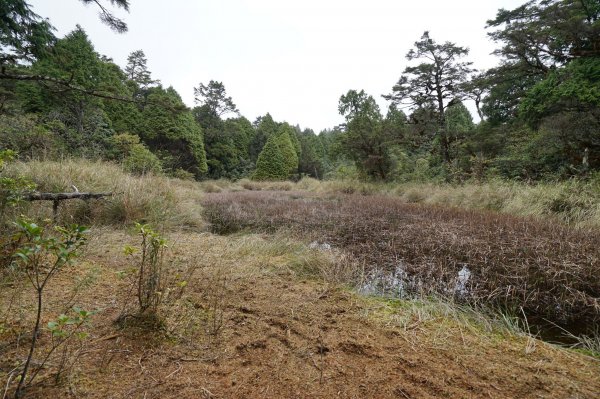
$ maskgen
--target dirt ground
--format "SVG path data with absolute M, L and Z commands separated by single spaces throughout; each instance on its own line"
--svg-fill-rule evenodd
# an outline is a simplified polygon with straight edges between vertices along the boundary
M 266 236 L 219 236 L 184 232 L 170 235 L 167 265 L 173 273 L 183 273 L 192 265 L 198 266 L 181 300 L 164 314 L 167 332 L 149 330 L 133 323 L 124 327 L 115 322 L 122 310 L 128 282 L 119 275 L 135 262 L 122 255 L 123 244 L 136 244 L 137 238 L 120 231 L 96 230 L 79 264 L 61 274 L 53 287 L 47 309 L 57 309 L 71 291 L 74 283 L 90 273 L 96 275 L 92 282 L 79 289 L 75 302 L 85 309 L 100 309 L 87 329 L 90 333 L 74 371 L 57 386 L 49 381 L 27 391 L 30 398 L 445 398 L 598 398 L 600 390 L 600 362 L 584 355 L 520 336 L 466 326 L 452 319 L 412 317 L 408 322 L 396 323 L 393 309 L 388 303 L 361 297 L 346 289 L 299 276 L 293 269 L 299 258 L 310 261 L 312 253 L 289 242 L 277 242 Z M 7 372 L 24 353 L 4 344 L 12 342 L 14 335 L 9 328 L 0 338 L 0 394 L 5 384 Z M 9 295 L 0 292 L 0 306 L 6 307 Z M 22 298 L 23 306 L 31 305 L 26 292 Z M 42 348 L 48 345 L 48 337 L 41 336 Z

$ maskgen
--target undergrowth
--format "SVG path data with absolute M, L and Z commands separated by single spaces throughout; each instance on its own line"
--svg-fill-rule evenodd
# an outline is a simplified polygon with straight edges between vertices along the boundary
M 321 181 L 310 178 L 304 178 L 297 182 L 261 182 L 245 180 L 230 182 L 223 180 L 216 182 L 206 182 L 201 185 L 204 192 L 211 193 L 226 191 L 301 191 L 324 195 L 357 194 L 365 196 L 382 195 L 394 197 L 405 203 L 415 203 L 431 205 L 439 205 L 466 209 L 487 210 L 522 216 L 532 216 L 544 219 L 550 217 L 569 225 L 600 227 L 600 184 L 599 179 L 561 181 L 557 182 L 541 182 L 534 185 L 516 181 L 494 180 L 483 182 L 474 181 L 458 184 L 417 182 L 393 183 L 377 183 L 352 180 L 331 180 Z
M 16 162 L 7 167 L 6 174 L 13 176 L 22 176 L 33 181 L 40 192 L 73 192 L 76 188 L 81 192 L 112 192 L 113 196 L 99 200 L 76 200 L 62 201 L 59 210 L 58 223 L 80 223 L 100 225 L 104 224 L 120 226 L 129 225 L 135 222 L 149 223 L 159 225 L 163 228 L 201 228 L 204 224 L 202 219 L 200 203 L 202 193 L 195 182 L 153 175 L 134 176 L 127 173 L 118 165 L 105 162 L 74 159 L 55 162 L 45 161 Z M 38 203 L 29 204 L 22 212 L 32 217 L 51 217 L 52 203 Z

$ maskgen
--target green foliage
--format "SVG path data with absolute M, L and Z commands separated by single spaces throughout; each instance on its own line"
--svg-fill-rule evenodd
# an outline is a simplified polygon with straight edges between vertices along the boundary
M 407 67 L 398 82 L 392 89 L 392 93 L 383 97 L 395 104 L 402 104 L 417 108 L 435 108 L 437 112 L 437 131 L 440 153 L 446 163 L 451 161 L 450 146 L 445 118 L 446 111 L 456 100 L 465 97 L 467 91 L 464 85 L 472 72 L 471 63 L 459 60 L 470 53 L 468 49 L 449 42 L 441 44 L 435 42 L 426 31 L 406 56 L 408 61 L 419 60 L 425 61 L 417 65 Z
M 368 95 L 362 90 L 358 92 L 352 89 L 345 95 L 341 96 L 338 108 L 340 113 L 346 117 L 346 131 L 338 137 L 341 149 L 348 158 L 354 162 L 358 170 L 363 173 L 366 177 L 384 180 L 388 178 L 392 167 L 390 155 L 390 148 L 397 143 L 394 130 L 384 129 L 383 119 L 378 106 L 372 96 Z
M 255 133 L 250 143 L 249 151 L 250 159 L 253 163 L 257 163 L 257 160 L 268 139 L 278 131 L 279 124 L 274 121 L 271 115 L 267 113 L 266 115 L 257 119 L 254 124 L 256 128 Z
M 128 28 L 126 23 L 122 20 L 118 18 L 113 14 L 109 10 L 107 6 L 102 4 L 101 0 L 79 0 L 86 4 L 94 4 L 98 5 L 100 9 L 99 16 L 101 21 L 108 26 L 113 30 L 118 33 L 122 33 L 127 32 Z M 115 5 L 125 10 L 125 11 L 129 11 L 129 0 L 109 0 L 111 5 Z
M 9 65 L 13 65 L 21 61 L 29 61 L 46 52 L 48 46 L 54 39 L 52 32 L 52 27 L 48 21 L 35 14 L 25 0 L 5 0 L 0 3 L 0 65 L 4 66 Z
M 11 177 L 5 175 L 4 170 L 7 163 L 13 161 L 17 156 L 16 152 L 9 150 L 0 150 L 0 222 L 4 224 L 5 213 L 7 207 L 17 205 L 22 199 L 22 197 L 25 192 L 33 190 L 35 188 L 35 184 L 28 179 L 22 176 Z
M 276 142 L 280 152 L 282 154 L 286 164 L 287 172 L 288 176 L 296 173 L 298 168 L 298 154 L 292 138 L 293 136 L 297 140 L 294 129 L 288 123 L 283 123 L 276 134 Z
M 121 133 L 123 134 L 118 134 L 111 137 L 111 145 L 112 149 L 111 153 L 111 157 L 120 161 L 127 157 L 134 146 L 140 145 L 140 140 L 139 136 L 126 133 Z
M 491 123 L 495 125 L 511 122 L 517 118 L 520 101 L 532 87 L 542 79 L 539 73 L 532 73 L 527 65 L 517 63 L 515 64 L 505 64 L 499 67 L 491 69 L 486 73 L 486 82 L 488 94 L 482 101 L 482 114 Z
M 123 163 L 125 170 L 135 174 L 143 175 L 147 173 L 160 174 L 162 171 L 162 165 L 160 159 L 142 144 L 134 144 L 130 149 L 127 156 L 124 160 Z
M 208 171 L 204 146 L 202 130 L 195 120 L 192 114 L 184 105 L 180 97 L 173 88 L 164 89 L 159 87 L 149 89 L 148 100 L 152 102 L 145 106 L 142 112 L 143 123 L 139 134 L 145 144 L 154 152 L 163 151 L 171 156 L 170 169 L 182 169 L 193 173 L 199 178 Z
M 51 123 L 40 123 L 39 118 L 35 115 L 31 114 L 27 115 L 0 115 L 0 148 L 10 148 L 19 154 L 19 158 L 24 159 L 47 159 L 56 157 L 63 153 L 67 144 L 62 136 L 55 130 L 56 124 Z
M 550 75 L 554 75 L 554 79 L 558 78 L 555 70 L 576 59 L 596 58 L 600 55 L 597 38 L 600 34 L 600 26 L 599 22 L 600 8 L 596 0 L 532 0 L 512 10 L 500 9 L 495 19 L 488 21 L 488 28 L 495 29 L 488 33 L 491 38 L 503 46 L 495 52 L 504 59 L 501 66 L 488 71 L 485 81 L 490 87 L 489 94 L 483 101 L 483 112 L 492 123 L 505 123 L 516 117 L 521 101 L 534 86 Z M 534 90 L 539 93 L 547 90 L 550 81 Z M 534 110 L 530 105 L 525 106 L 529 114 Z M 574 93 L 563 92 L 569 97 Z
M 152 79 L 151 74 L 147 67 L 147 60 L 143 50 L 136 50 L 129 55 L 127 61 L 127 65 L 124 71 L 127 77 L 131 82 L 135 83 L 137 87 L 138 95 L 151 86 L 160 82 Z
M 204 132 L 204 139 L 208 168 L 208 177 L 215 179 L 224 177 L 229 178 L 238 178 L 247 174 L 252 167 L 249 154 L 249 145 L 254 133 L 251 123 L 245 118 L 241 117 L 233 119 L 222 120 L 220 113 L 226 113 L 237 112 L 230 98 L 221 98 L 225 95 L 224 90 L 219 96 L 211 92 L 204 94 L 209 97 L 203 100 L 204 104 L 193 109 L 194 116 Z
M 65 227 L 55 226 L 55 235 L 47 234 L 46 227 L 24 218 L 16 221 L 17 233 L 17 240 L 21 244 L 14 254 L 15 262 L 19 270 L 26 275 L 36 293 L 37 301 L 36 321 L 32 331 L 32 338 L 28 355 L 21 373 L 15 396 L 20 397 L 25 389 L 32 383 L 38 374 L 44 367 L 50 355 L 59 346 L 65 343 L 89 317 L 91 313 L 80 309 L 76 310 L 77 315 L 73 318 L 64 315 L 59 316 L 58 320 L 47 324 L 53 338 L 52 348 L 34 368 L 29 376 L 31 363 L 36 351 L 37 340 L 41 327 L 42 314 L 44 303 L 44 292 L 49 282 L 54 276 L 77 257 L 80 249 L 86 242 L 86 235 L 89 231 L 85 226 L 72 225 Z M 75 326 L 68 330 L 68 326 Z
M 488 28 L 498 28 L 488 34 L 493 40 L 505 44 L 496 52 L 504 57 L 511 63 L 523 64 L 528 66 L 530 70 L 544 73 L 575 58 L 600 56 L 600 50 L 597 39 L 600 35 L 600 4 L 595 0 L 531 0 L 512 10 L 500 9 L 495 19 L 488 21 Z
M 521 115 L 534 125 L 539 124 L 544 117 L 561 112 L 591 112 L 600 108 L 600 56 L 576 60 L 570 63 L 566 67 L 553 70 L 545 79 L 534 86 L 527 94 L 520 106 Z
M 287 134 L 281 136 L 274 134 L 267 141 L 256 162 L 256 169 L 252 177 L 255 180 L 284 180 L 288 178 L 290 171 L 290 165 L 284 156 L 281 150 L 281 145 L 288 145 L 291 150 L 291 142 L 285 137 Z
M 299 126 L 293 127 L 290 126 L 292 130 L 289 130 L 288 132 L 293 148 L 296 153 L 297 157 L 301 156 L 302 149 L 298 136 L 301 132 L 301 130 Z
M 87 311 L 77 307 L 73 307 L 72 311 L 72 315 L 61 314 L 54 320 L 47 323 L 47 327 L 53 338 L 60 338 L 64 339 L 67 338 L 73 334 L 73 330 L 77 330 L 82 325 L 87 322 L 95 312 Z M 78 337 L 83 338 L 87 335 L 83 333 Z
M 137 281 L 137 291 L 139 310 L 142 314 L 148 312 L 152 314 L 157 314 L 160 305 L 165 294 L 163 282 L 163 257 L 166 246 L 166 240 L 157 232 L 147 225 L 136 223 L 136 228 L 141 238 L 141 258 L 138 270 Z
M 111 154 L 111 158 L 122 162 L 125 170 L 131 173 L 139 175 L 143 175 L 147 173 L 160 174 L 162 171 L 162 165 L 161 160 L 144 145 L 140 141 L 139 136 L 125 133 L 116 135 L 111 137 L 111 143 L 112 149 Z
M 311 129 L 307 129 L 302 132 L 298 133 L 297 136 L 301 149 L 298 165 L 298 171 L 301 176 L 310 176 L 317 179 L 323 177 L 325 173 L 325 149 L 319 137 Z
M 232 98 L 227 96 L 225 88 L 222 82 L 215 81 L 211 80 L 207 85 L 200 83 L 198 87 L 194 89 L 195 102 L 200 105 L 206 107 L 208 111 L 218 117 L 228 113 L 239 114 L 236 106 L 233 102 Z
M 83 226 L 73 225 L 66 227 L 54 227 L 59 237 L 48 236 L 45 227 L 22 217 L 16 223 L 19 238 L 23 241 L 20 248 L 14 253 L 20 268 L 36 281 L 32 281 L 36 289 L 43 289 L 51 277 L 63 267 L 68 264 L 78 255 L 78 251 L 86 242 L 86 235 L 89 230 Z
M 235 114 L 239 113 L 231 97 L 227 96 L 224 85 L 220 82 L 210 80 L 209 85 L 200 84 L 198 88 L 194 88 L 195 102 L 200 105 L 193 109 L 194 116 L 204 133 L 204 140 L 207 151 L 208 176 L 217 179 L 223 177 L 235 177 L 240 173 L 240 169 L 247 155 L 237 147 L 236 142 L 239 132 L 235 123 L 226 124 L 221 117 L 226 114 Z
M 58 41 L 50 53 L 39 58 L 30 68 L 32 73 L 68 81 L 82 90 L 65 90 L 62 86 L 53 84 L 41 85 L 36 81 L 19 83 L 16 88 L 17 98 L 24 112 L 40 114 L 44 119 L 62 124 L 63 130 L 60 136 L 68 151 L 72 154 L 86 155 L 98 157 L 103 155 L 109 138 L 112 133 L 110 115 L 118 126 L 123 126 L 123 120 L 136 120 L 116 111 L 120 108 L 111 103 L 87 93 L 101 90 L 123 95 L 130 96 L 122 71 L 111 62 L 99 56 L 82 28 L 77 29 Z M 123 108 L 131 110 L 131 106 Z

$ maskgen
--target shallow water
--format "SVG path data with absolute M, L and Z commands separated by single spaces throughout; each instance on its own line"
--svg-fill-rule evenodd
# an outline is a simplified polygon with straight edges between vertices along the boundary
M 368 273 L 358 287 L 358 292 L 363 295 L 376 296 L 393 299 L 410 299 L 425 293 L 424 289 L 431 286 L 430 281 L 426 284 L 420 279 L 415 276 L 411 276 L 406 272 L 402 262 L 399 262 L 393 272 L 375 269 Z M 547 342 L 570 346 L 577 343 L 576 337 L 590 333 L 590 326 L 583 322 L 572 322 L 559 325 L 542 318 L 531 316 L 518 315 L 523 330 L 529 329 L 529 333 Z M 472 272 L 465 263 L 457 274 L 454 283 L 445 283 L 435 282 L 434 286 L 446 286 L 445 294 L 458 299 L 466 299 L 470 292 L 469 285 L 472 280 Z

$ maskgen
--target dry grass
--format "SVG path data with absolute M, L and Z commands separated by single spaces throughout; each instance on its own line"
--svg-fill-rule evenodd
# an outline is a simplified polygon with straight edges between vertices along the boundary
M 418 203 L 479 210 L 493 210 L 503 213 L 524 216 L 532 216 L 543 219 L 550 217 L 567 224 L 587 227 L 591 226 L 600 227 L 600 183 L 594 180 L 588 181 L 573 180 L 554 183 L 540 183 L 536 185 L 530 185 L 523 183 L 498 180 L 480 183 L 472 182 L 461 185 L 424 183 L 372 183 L 353 180 L 343 180 L 321 181 L 310 178 L 303 178 L 298 183 L 286 182 L 258 182 L 247 180 L 235 182 L 220 181 L 218 187 L 224 191 L 304 191 L 326 195 L 339 194 L 382 195 L 394 197 L 406 203 Z M 216 192 L 208 182 L 206 192 Z
M 429 301 L 385 301 L 361 297 L 332 285 L 302 278 L 330 262 L 330 253 L 311 249 L 285 236 L 246 235 L 226 237 L 186 232 L 170 232 L 167 265 L 173 273 L 185 273 L 188 266 L 199 264 L 184 294 L 167 316 L 164 332 L 145 331 L 143 326 L 123 328 L 115 322 L 127 293 L 127 280 L 118 277 L 132 265 L 122 254 L 123 244 L 135 244 L 139 238 L 108 228 L 96 229 L 80 262 L 54 281 L 48 304 L 48 317 L 58 313 L 68 294 L 94 270 L 95 279 L 80 289 L 74 302 L 87 309 L 100 309 L 85 330 L 89 332 L 79 364 L 58 384 L 47 381 L 27 391 L 30 398 L 69 397 L 89 398 L 124 397 L 170 398 L 347 397 L 409 397 L 431 399 L 441 397 L 549 398 L 558 397 L 594 398 L 600 383 L 597 378 L 598 363 L 587 357 L 506 332 L 493 323 L 443 302 Z M 9 318 L 8 328 L 0 334 L 0 393 L 23 352 L 15 343 L 27 340 L 28 313 L 21 328 Z M 5 305 L 17 285 L 0 291 L 0 304 Z M 41 350 L 47 349 L 51 341 L 45 329 L 40 337 Z M 26 310 L 34 297 L 23 291 L 22 304 Z M 56 365 L 52 362 L 46 371 L 50 373 Z
M 135 176 L 126 173 L 116 164 L 83 160 L 65 160 L 58 162 L 46 162 L 33 161 L 10 165 L 7 170 L 8 175 L 22 175 L 34 181 L 39 191 L 50 192 L 73 192 L 72 184 L 82 192 L 111 192 L 115 194 L 109 199 L 84 201 L 77 200 L 63 201 L 59 209 L 60 223 L 73 223 L 118 225 L 129 224 L 135 221 L 150 223 L 161 228 L 201 228 L 204 224 L 202 219 L 200 202 L 203 194 L 197 183 L 193 182 L 153 175 Z M 33 204 L 23 211 L 31 216 L 51 217 L 51 202 Z
M 209 195 L 205 201 L 206 214 L 216 233 L 229 233 L 242 230 L 272 233 L 282 230 L 305 239 L 328 243 L 349 253 L 355 262 L 355 267 L 367 271 L 380 270 L 403 273 L 405 290 L 420 294 L 435 293 L 445 295 L 454 294 L 459 270 L 466 266 L 471 272 L 465 296 L 473 303 L 483 303 L 517 311 L 522 306 L 529 316 L 544 317 L 558 323 L 581 321 L 591 323 L 600 321 L 600 281 L 596 278 L 600 260 L 600 232 L 594 229 L 576 229 L 560 224 L 484 211 L 471 211 L 449 208 L 406 204 L 392 197 L 351 195 L 336 197 L 323 197 L 295 192 L 287 194 L 268 192 L 239 192 Z

